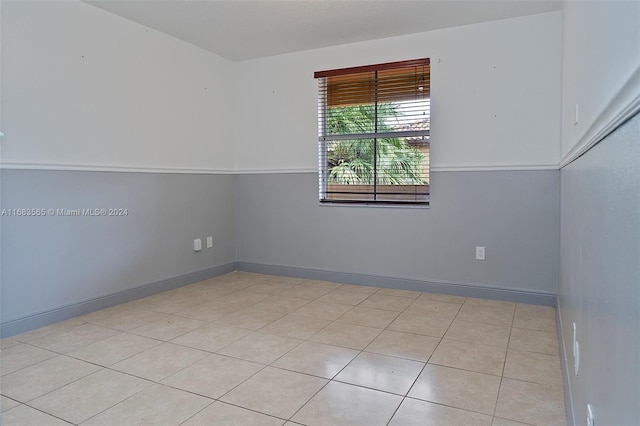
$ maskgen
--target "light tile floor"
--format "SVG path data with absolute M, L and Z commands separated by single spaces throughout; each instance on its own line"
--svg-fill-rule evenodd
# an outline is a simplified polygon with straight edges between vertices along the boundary
M 2 340 L 1 360 L 2 425 L 228 425 L 502 425 L 566 425 L 555 312 L 553 308 L 505 302 L 234 272 L 220 277 L 86 315 Z

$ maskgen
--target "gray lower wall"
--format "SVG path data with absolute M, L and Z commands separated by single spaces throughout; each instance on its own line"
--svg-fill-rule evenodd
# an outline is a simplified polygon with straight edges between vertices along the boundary
M 238 265 L 262 265 L 263 269 L 277 267 L 281 272 L 294 269 L 336 272 L 343 275 L 354 274 L 410 280 L 415 284 L 421 281 L 441 284 L 455 286 L 485 287 L 549 295 L 557 293 L 559 262 L 559 171 L 500 171 L 496 172 L 433 172 L 431 176 L 432 199 L 430 208 L 396 208 L 341 206 L 319 206 L 316 173 L 283 174 L 238 174 L 236 182 L 236 237 Z M 486 246 L 486 261 L 475 261 L 475 246 Z
M 121 217 L 1 217 L 1 316 L 4 335 L 24 330 L 24 326 L 33 327 L 64 318 L 66 307 L 80 306 L 84 303 L 119 294 L 146 287 L 144 292 L 129 292 L 129 298 L 144 295 L 154 290 L 147 288 L 157 283 L 156 291 L 234 268 L 235 257 L 234 214 L 234 177 L 230 175 L 208 175 L 15 170 L 1 170 L 2 209 L 25 208 L 65 209 L 126 208 L 129 215 Z M 193 252 L 193 238 L 201 238 L 204 245 L 206 236 L 214 236 L 214 247 L 198 253 Z M 112 299 L 114 303 L 125 300 L 121 297 Z M 85 303 L 87 309 L 98 306 Z M 58 311 L 58 316 L 45 314 Z M 40 317 L 40 321 L 28 321 Z M 79 313 L 72 309 L 69 313 Z
M 561 276 L 559 286 L 559 309 L 562 328 L 562 339 L 568 384 L 566 391 L 570 403 L 575 424 L 584 424 L 587 417 L 587 403 L 593 405 L 597 425 L 640 425 L 640 266 L 640 116 L 637 116 L 561 171 Z M 577 338 L 580 349 L 580 368 L 577 377 L 574 372 L 573 341 L 572 322 L 577 325 Z
M 432 172 L 432 208 L 374 208 L 347 206 L 320 206 L 317 201 L 317 174 L 203 175 L 14 170 L 1 171 L 2 208 L 89 209 L 127 208 L 127 217 L 24 217 L 2 216 L 1 301 L 2 334 L 6 336 L 85 312 L 189 283 L 236 268 L 271 273 L 294 274 L 366 284 L 549 304 L 556 294 L 558 273 L 559 173 L 554 171 L 482 172 Z M 214 235 L 214 248 L 193 253 L 192 239 Z M 487 261 L 475 261 L 475 245 L 486 245 Z

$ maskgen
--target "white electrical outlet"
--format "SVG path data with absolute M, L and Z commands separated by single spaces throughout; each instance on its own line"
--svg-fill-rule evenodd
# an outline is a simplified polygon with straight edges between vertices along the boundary
M 580 361 L 579 343 L 577 340 L 575 343 L 575 348 L 574 367 L 575 375 L 577 376 L 579 371 Z
M 485 247 L 483 246 L 477 246 L 476 249 L 476 260 L 485 260 Z
M 593 408 L 591 404 L 587 404 L 587 426 L 595 426 L 595 417 L 593 412 Z
M 202 250 L 202 244 L 201 239 L 194 239 L 193 242 L 193 250 L 196 252 L 198 252 Z
M 212 248 L 213 246 L 213 238 L 214 237 L 210 236 L 206 238 L 206 247 L 208 248 Z
M 573 355 L 575 358 L 576 354 L 576 324 L 574 321 L 573 326 Z

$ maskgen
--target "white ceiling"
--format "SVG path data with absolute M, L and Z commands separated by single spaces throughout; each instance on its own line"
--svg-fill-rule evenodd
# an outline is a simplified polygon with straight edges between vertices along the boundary
M 234 61 L 238 61 L 292 52 L 382 38 L 474 23 L 490 21 L 547 12 L 562 9 L 560 0 L 376 0 L 262 0 L 258 1 L 234 0 L 85 0 L 87 3 L 188 42 Z

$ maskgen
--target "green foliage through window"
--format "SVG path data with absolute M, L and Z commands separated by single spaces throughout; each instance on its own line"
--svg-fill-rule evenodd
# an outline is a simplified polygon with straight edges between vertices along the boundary
M 425 156 L 420 150 L 408 143 L 406 138 L 394 137 L 371 139 L 344 139 L 327 142 L 327 158 L 330 183 L 353 185 L 371 185 L 375 183 L 381 185 L 424 185 L 429 184 L 422 177 L 422 169 Z M 377 130 L 376 126 L 376 111 L 374 105 L 361 105 L 327 108 L 327 133 L 344 135 L 392 131 L 397 130 L 390 124 L 401 114 L 399 105 L 394 103 L 377 104 Z

